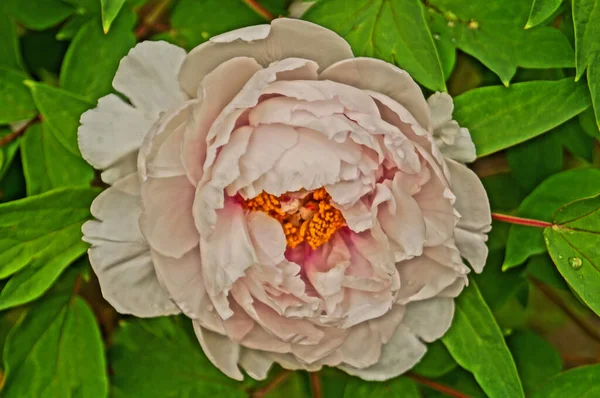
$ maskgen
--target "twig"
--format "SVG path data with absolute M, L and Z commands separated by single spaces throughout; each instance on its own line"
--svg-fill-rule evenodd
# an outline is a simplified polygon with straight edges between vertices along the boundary
M 318 372 L 310 372 L 309 374 L 311 390 L 312 394 L 312 398 L 322 398 L 322 394 L 321 383 Z
M 520 225 L 543 228 L 550 227 L 554 224 L 548 222 L 539 220 L 524 218 L 502 214 L 496 213 L 492 213 L 492 218 L 503 222 Z
M 0 147 L 1 147 L 11 142 L 23 134 L 30 126 L 39 121 L 40 121 L 40 117 L 36 115 L 36 117 L 32 119 L 28 122 L 22 127 L 16 131 L 9 134 L 4 137 L 0 140 Z
M 471 398 L 470 396 L 446 386 L 433 381 L 426 378 L 422 376 L 412 373 L 408 373 L 407 376 L 412 379 L 419 383 L 431 388 L 435 390 L 443 393 L 451 397 L 460 398 Z
M 275 377 L 265 386 L 253 392 L 251 395 L 252 398 L 261 398 L 270 392 L 276 387 L 287 379 L 292 373 L 292 372 L 288 370 L 284 370 Z
M 145 39 L 151 32 L 161 32 L 165 31 L 169 29 L 167 25 L 158 23 L 157 22 L 162 16 L 164 12 L 168 10 L 171 0 L 161 0 L 156 6 L 148 15 L 148 16 L 141 19 L 141 23 L 135 31 L 135 35 L 138 41 Z
M 254 0 L 241 0 L 245 3 L 257 13 L 269 21 L 273 20 L 275 17 L 272 13 L 262 6 L 258 1 Z

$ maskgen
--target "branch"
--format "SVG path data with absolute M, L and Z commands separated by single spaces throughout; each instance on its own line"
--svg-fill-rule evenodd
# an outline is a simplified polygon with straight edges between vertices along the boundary
M 254 0 L 241 0 L 245 3 L 252 9 L 257 13 L 269 21 L 270 21 L 276 18 L 275 17 L 272 13 L 262 6 L 258 1 Z
M 508 223 L 527 226 L 543 228 L 550 227 L 554 224 L 548 222 L 539 220 L 524 218 L 502 214 L 496 213 L 492 213 L 492 218 L 496 220 Z
M 139 26 L 135 31 L 135 36 L 138 41 L 142 41 L 148 37 L 150 33 L 157 33 L 166 31 L 170 28 L 168 26 L 163 24 L 159 24 L 158 21 L 162 16 L 168 9 L 172 0 L 161 0 L 149 13 L 146 17 L 142 18 Z
M 11 142 L 20 136 L 31 126 L 37 122 L 41 120 L 39 116 L 40 115 L 38 115 L 25 124 L 25 125 L 16 131 L 11 133 L 0 139 L 0 147 L 1 147 Z
M 309 374 L 311 390 L 312 394 L 312 398 L 323 398 L 322 393 L 321 384 L 318 372 L 310 372 Z
M 405 375 L 419 383 L 435 390 L 443 393 L 451 397 L 458 398 L 471 398 L 471 397 L 459 391 L 453 389 L 447 386 L 443 385 L 411 372 Z
M 251 395 L 252 398 L 262 398 L 270 392 L 276 387 L 287 379 L 292 373 L 292 372 L 288 370 L 284 370 L 275 377 L 265 386 L 253 392 Z

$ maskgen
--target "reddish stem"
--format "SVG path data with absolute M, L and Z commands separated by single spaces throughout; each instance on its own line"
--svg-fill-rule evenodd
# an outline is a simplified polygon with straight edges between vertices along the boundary
M 553 224 L 549 222 L 539 220 L 524 218 L 502 214 L 496 213 L 492 213 L 492 218 L 496 220 L 508 223 L 527 226 L 542 228 L 551 227 Z
M 312 398 L 322 398 L 322 393 L 321 384 L 318 372 L 311 372 L 309 373 L 311 389 L 312 394 Z
M 459 391 L 453 389 L 449 387 L 438 383 L 428 379 L 422 376 L 412 373 L 408 373 L 407 376 L 412 379 L 419 383 L 429 387 L 435 390 L 443 393 L 449 396 L 456 398 L 471 398 L 471 397 Z
M 11 142 L 20 136 L 31 126 L 37 122 L 40 121 L 40 117 L 36 115 L 36 117 L 30 120 L 29 122 L 19 129 L 7 135 L 0 140 L 0 147 L 1 147 Z
M 273 20 L 275 17 L 272 13 L 262 6 L 258 1 L 254 0 L 243 0 L 245 3 L 257 13 L 269 21 Z
M 287 379 L 292 373 L 291 371 L 285 370 L 279 374 L 271 380 L 271 382 L 262 388 L 253 392 L 251 395 L 252 398 L 262 398 L 270 392 L 276 387 Z

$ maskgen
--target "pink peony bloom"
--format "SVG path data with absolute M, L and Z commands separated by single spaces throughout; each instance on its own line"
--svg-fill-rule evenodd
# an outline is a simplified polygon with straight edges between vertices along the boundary
M 452 120 L 453 102 L 446 93 L 436 93 L 426 101 L 419 87 L 405 71 L 377 59 L 354 57 L 348 44 L 331 30 L 295 19 L 278 19 L 267 25 L 249 27 L 217 36 L 189 52 L 165 42 L 142 42 L 122 60 L 112 85 L 130 102 L 111 94 L 99 100 L 98 107 L 83 114 L 78 134 L 81 152 L 111 186 L 95 199 L 91 211 L 96 219 L 83 225 L 84 240 L 91 244 L 89 255 L 106 299 L 121 313 L 150 317 L 182 313 L 192 319 L 199 342 L 209 359 L 230 378 L 242 379 L 241 367 L 253 378 L 263 379 L 274 362 L 288 369 L 318 370 L 326 364 L 368 380 L 386 380 L 407 371 L 423 357 L 427 343 L 442 337 L 453 321 L 454 299 L 468 282 L 463 257 L 479 273 L 487 259 L 486 237 L 491 221 L 487 196 L 477 176 L 461 163 L 475 160 L 475 149 L 468 131 Z

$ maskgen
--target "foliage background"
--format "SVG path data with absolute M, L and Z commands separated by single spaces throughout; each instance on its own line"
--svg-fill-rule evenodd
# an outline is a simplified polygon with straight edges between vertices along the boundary
M 335 30 L 350 42 L 356 55 L 380 58 L 408 70 L 428 94 L 436 90 L 446 90 L 455 97 L 455 118 L 472 133 L 480 157 L 472 166 L 485 184 L 496 218 L 489 241 L 490 255 L 484 273 L 471 277 L 471 284 L 458 299 L 454 325 L 441 341 L 431 344 L 424 360 L 408 374 L 385 383 L 367 383 L 330 368 L 313 375 L 273 368 L 267 381 L 234 382 L 217 371 L 204 356 L 185 318 L 136 319 L 119 315 L 103 300 L 85 253 L 87 246 L 81 240 L 81 224 L 90 217 L 89 204 L 102 188 L 96 172 L 82 159 L 77 146 L 76 131 L 81 113 L 94 106 L 99 97 L 112 91 L 111 81 L 120 59 L 140 40 L 165 40 L 190 49 L 214 35 L 240 27 L 257 24 L 288 14 L 290 0 L 2 0 L 0 7 L 0 327 L 0 397 L 200 397 L 215 394 L 225 397 L 430 397 L 600 397 L 600 203 L 600 0 L 320 0 L 302 17 Z

